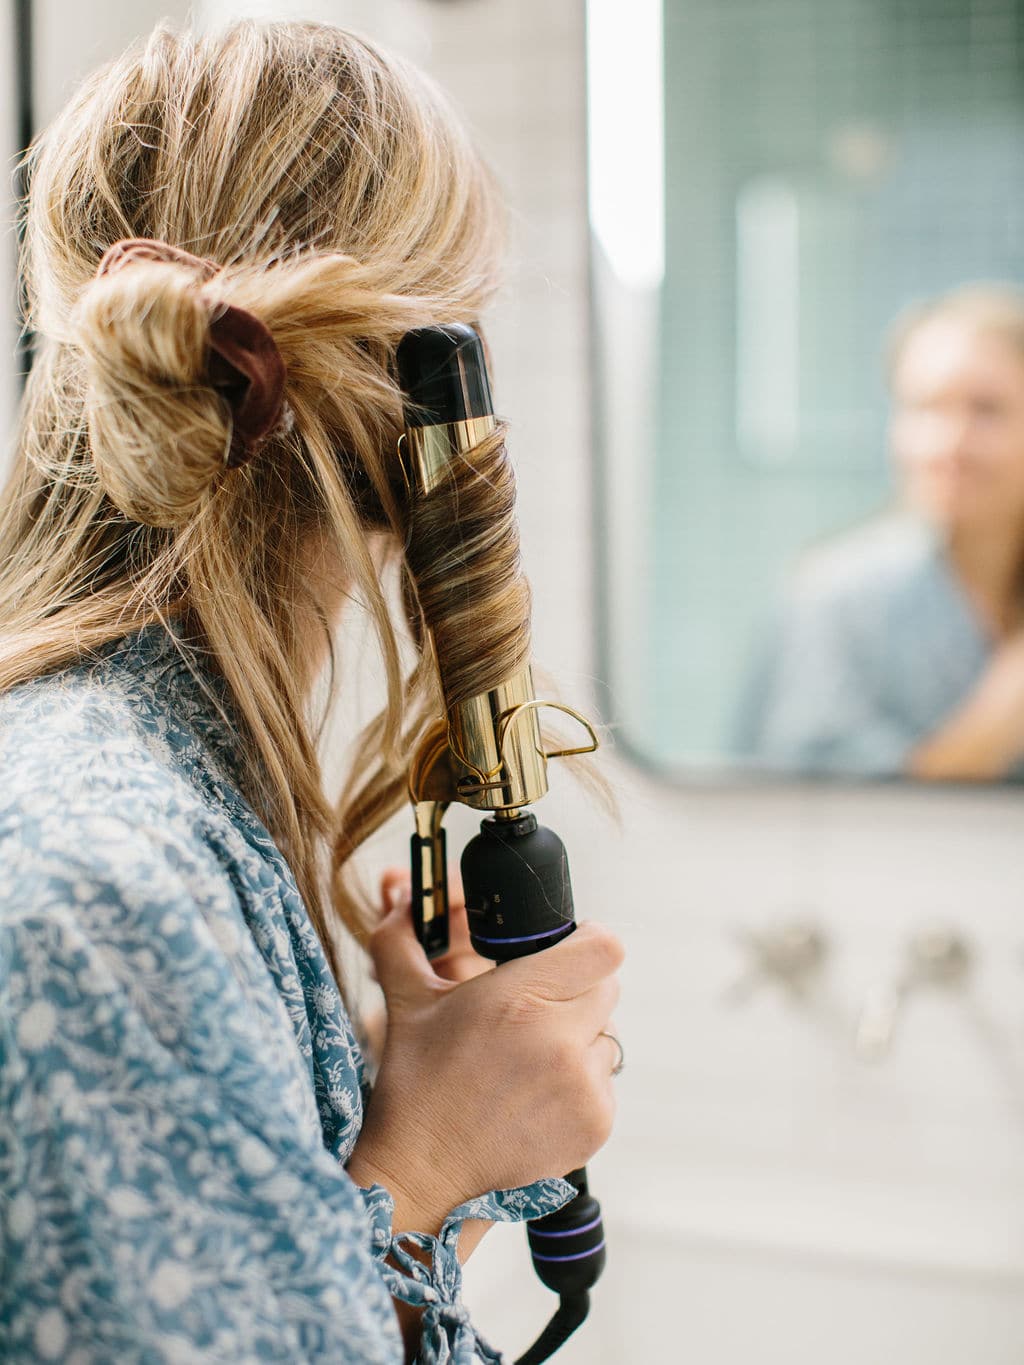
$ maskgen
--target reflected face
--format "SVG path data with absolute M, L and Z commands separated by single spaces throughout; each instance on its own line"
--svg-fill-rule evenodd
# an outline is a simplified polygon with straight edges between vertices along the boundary
M 1024 524 L 1024 355 L 1003 337 L 982 331 L 961 319 L 939 317 L 919 325 L 904 344 L 893 380 L 890 446 L 910 502 L 930 520 L 948 530 L 988 530 Z

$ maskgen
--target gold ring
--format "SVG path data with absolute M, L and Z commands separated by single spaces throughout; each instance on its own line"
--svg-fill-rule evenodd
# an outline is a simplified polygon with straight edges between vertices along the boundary
M 624 1049 L 621 1042 L 617 1036 L 606 1030 L 601 1030 L 599 1036 L 605 1036 L 615 1043 L 618 1050 L 618 1059 L 616 1064 L 613 1068 L 611 1074 L 613 1077 L 619 1075 L 623 1069 L 625 1060 L 624 1053 Z

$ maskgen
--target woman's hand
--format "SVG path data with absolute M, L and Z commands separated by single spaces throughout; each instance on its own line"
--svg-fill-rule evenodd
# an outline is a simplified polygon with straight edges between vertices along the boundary
M 998 696 L 1007 717 L 1007 730 L 1011 744 L 1015 745 L 1014 757 L 1019 757 L 1024 751 L 1024 627 L 1016 631 L 997 647 L 989 668 L 990 686 L 998 690 Z
M 475 952 L 471 944 L 462 883 L 458 872 L 452 872 L 448 880 L 449 918 L 449 949 L 446 954 L 433 960 L 432 965 L 436 974 L 451 982 L 463 982 L 492 969 L 494 964 Z M 397 905 L 409 906 L 411 898 L 411 876 L 407 869 L 392 867 L 385 871 L 381 880 L 381 900 L 384 915 Z
M 492 1189 L 518 1186 L 580 1167 L 602 1146 L 610 1133 L 615 1106 L 611 1074 L 618 1052 L 613 1042 L 603 1036 L 619 994 L 617 971 L 624 955 L 620 943 L 608 930 L 590 922 L 550 949 L 455 982 L 437 973 L 414 935 L 409 904 L 400 897 L 371 938 L 371 954 L 387 1003 L 388 1025 L 384 1053 L 363 1129 L 347 1168 L 358 1184 L 382 1183 L 396 1199 L 394 1229 L 436 1232 L 453 1206 Z
M 494 964 L 478 955 L 471 946 L 462 884 L 457 872 L 449 876 L 449 951 L 443 956 L 433 960 L 432 965 L 438 976 L 453 982 L 464 981 L 493 969 Z M 411 877 L 406 869 L 391 867 L 384 872 L 380 884 L 382 916 L 398 905 L 409 905 L 411 895 Z M 374 1067 L 379 1066 L 384 1050 L 387 1026 L 387 1013 L 385 1008 L 377 1008 L 365 1014 L 362 1021 L 368 1055 Z
M 938 730 L 919 745 L 911 756 L 909 769 L 912 776 L 927 779 L 969 780 L 999 780 L 1024 756 L 1024 632 L 1022 628 L 997 645 L 984 673 L 971 693 Z

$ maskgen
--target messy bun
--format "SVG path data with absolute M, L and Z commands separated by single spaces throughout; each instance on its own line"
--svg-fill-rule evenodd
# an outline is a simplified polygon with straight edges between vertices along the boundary
M 85 361 L 86 388 L 85 414 L 91 458 L 108 498 L 131 520 L 159 527 L 178 527 L 194 515 L 223 472 L 231 430 L 230 410 L 207 378 L 210 306 L 201 294 L 196 272 L 176 263 L 148 261 L 96 277 L 83 291 L 72 320 Z
M 272 434 L 290 430 L 294 416 L 284 397 L 286 366 L 272 333 L 255 314 L 212 296 L 199 283 L 215 281 L 221 268 L 165 241 L 133 237 L 114 243 L 104 254 L 92 283 L 83 291 L 71 316 L 85 357 L 86 415 L 94 466 L 111 500 L 132 520 L 159 527 L 180 527 L 196 510 L 217 476 L 249 460 Z M 208 405 L 211 392 L 216 394 L 226 436 L 215 464 L 208 456 L 209 435 L 217 430 Z M 135 288 L 119 293 L 108 286 L 112 276 L 140 263 L 149 268 Z M 189 426 L 169 425 L 174 409 L 165 412 L 146 401 L 154 393 L 188 410 Z M 180 276 L 172 288 L 168 268 Z

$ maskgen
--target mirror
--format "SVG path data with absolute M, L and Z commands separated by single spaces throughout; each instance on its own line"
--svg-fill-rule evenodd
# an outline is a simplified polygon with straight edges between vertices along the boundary
M 595 415 L 600 470 L 599 569 L 609 714 L 636 757 L 667 774 L 988 781 L 1024 780 L 1024 290 L 1024 66 L 1024 3 L 969 0 L 736 0 L 638 0 L 630 26 L 620 23 L 612 6 L 592 0 L 588 7 L 588 113 Z

